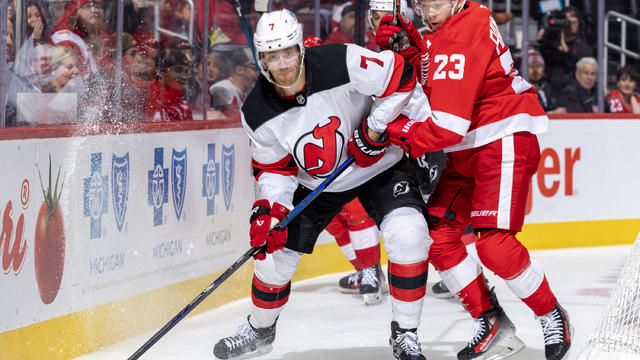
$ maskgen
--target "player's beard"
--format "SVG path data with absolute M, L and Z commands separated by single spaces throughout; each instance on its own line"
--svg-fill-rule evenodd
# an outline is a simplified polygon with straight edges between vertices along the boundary
M 272 76 L 276 84 L 280 86 L 290 86 L 294 84 L 298 79 L 300 74 L 300 70 L 301 62 L 296 63 L 298 64 L 288 67 L 272 71 Z

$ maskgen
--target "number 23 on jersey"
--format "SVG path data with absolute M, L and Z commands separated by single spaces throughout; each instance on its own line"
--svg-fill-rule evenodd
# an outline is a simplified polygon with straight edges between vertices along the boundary
M 433 76 L 433 80 L 440 80 L 449 78 L 455 80 L 460 80 L 464 78 L 465 56 L 462 54 L 453 54 L 449 55 L 443 54 L 439 54 L 432 58 L 436 66 Z

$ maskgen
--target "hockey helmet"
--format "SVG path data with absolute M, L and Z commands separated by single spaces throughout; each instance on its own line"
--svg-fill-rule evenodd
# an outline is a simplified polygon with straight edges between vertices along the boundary
M 415 12 L 423 19 L 423 23 L 427 25 L 427 29 L 431 32 L 435 31 L 431 26 L 427 18 L 427 14 L 424 13 L 423 8 L 423 2 L 426 0 L 412 0 L 413 7 Z M 440 2 L 444 2 L 449 1 L 451 4 L 451 16 L 452 16 L 458 13 L 463 9 L 465 5 L 467 0 L 440 0 Z
M 395 0 L 369 0 L 369 9 L 367 15 L 370 26 L 374 29 L 372 15 L 372 11 L 378 11 L 393 12 L 394 8 Z M 412 9 L 408 5 L 407 0 L 400 0 L 400 13 L 411 21 L 413 21 L 414 17 L 414 13 Z
M 262 73 L 269 81 L 273 83 L 266 64 L 261 57 L 261 53 L 269 52 L 287 48 L 293 46 L 298 46 L 301 56 L 301 63 L 304 59 L 305 47 L 303 43 L 303 35 L 302 26 L 298 21 L 295 15 L 289 10 L 284 9 L 263 14 L 259 19 L 254 36 L 254 46 L 258 59 L 258 64 Z

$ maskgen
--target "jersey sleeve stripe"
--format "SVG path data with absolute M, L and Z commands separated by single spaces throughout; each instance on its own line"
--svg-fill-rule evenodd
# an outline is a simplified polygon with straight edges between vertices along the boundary
M 465 135 L 471 124 L 469 120 L 444 112 L 440 111 L 433 111 L 432 116 L 433 122 L 438 126 L 445 129 L 455 133 L 461 136 Z
M 298 176 L 298 167 L 290 153 L 287 156 L 280 160 L 274 163 L 268 164 L 262 164 L 258 162 L 254 159 L 252 159 L 252 164 L 254 179 L 258 180 L 262 174 L 266 172 L 280 174 L 287 176 Z
M 395 92 L 407 92 L 413 90 L 415 86 L 416 80 L 413 67 L 410 63 L 405 61 L 400 55 L 393 53 L 394 57 L 393 69 L 391 77 L 386 89 L 380 97 L 385 97 Z

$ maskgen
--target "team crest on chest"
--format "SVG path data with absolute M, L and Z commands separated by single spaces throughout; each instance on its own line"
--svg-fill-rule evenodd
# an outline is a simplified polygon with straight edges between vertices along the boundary
M 339 130 L 342 121 L 336 116 L 331 116 L 318 124 L 313 130 L 303 134 L 296 142 L 293 151 L 294 157 L 299 166 L 303 169 L 310 175 L 316 178 L 325 178 L 330 175 L 337 165 L 342 154 L 342 151 L 345 143 L 344 136 Z

